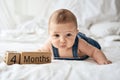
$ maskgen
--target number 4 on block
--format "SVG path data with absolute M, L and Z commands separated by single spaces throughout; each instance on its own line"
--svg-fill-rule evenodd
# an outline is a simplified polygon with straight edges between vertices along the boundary
M 19 53 L 15 51 L 7 51 L 5 57 L 5 61 L 8 65 L 15 64 L 19 64 L 20 62 L 20 53 Z

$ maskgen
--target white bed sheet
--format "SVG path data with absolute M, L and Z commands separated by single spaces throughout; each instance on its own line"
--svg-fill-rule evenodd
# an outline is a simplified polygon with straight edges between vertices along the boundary
M 2 27 L 3 30 L 0 30 L 0 80 L 120 80 L 120 50 L 120 26 L 119 28 L 120 23 L 114 23 L 114 22 L 111 24 L 112 21 L 120 21 L 120 5 L 119 7 L 120 0 L 74 0 L 74 3 L 72 0 L 68 2 L 67 0 L 66 1 L 58 0 L 56 4 L 56 1 L 48 1 L 49 2 L 45 4 L 47 5 L 41 4 L 47 1 L 44 0 L 43 0 L 39 6 L 38 9 L 32 10 L 37 7 L 35 6 L 30 6 L 29 10 L 33 12 L 33 13 L 37 13 L 41 16 L 36 16 L 34 20 L 33 21 L 29 21 L 26 23 L 16 27 L 18 28 L 14 30 L 9 26 L 15 21 L 11 22 L 12 20 L 10 17 L 10 21 L 6 19 L 5 20 L 8 24 L 5 23 Z M 86 27 L 87 29 L 90 28 L 90 31 L 97 37 L 101 37 L 103 38 L 98 40 L 102 46 L 102 50 L 103 50 L 105 54 L 113 63 L 108 65 L 99 65 L 96 63 L 91 59 L 86 60 L 82 61 L 77 61 L 53 60 L 52 63 L 46 64 L 26 64 L 20 65 L 22 64 L 6 65 L 3 61 L 3 57 L 6 51 L 6 50 L 19 51 L 32 51 L 37 49 L 42 46 L 43 41 L 49 36 L 46 36 L 47 28 L 46 21 L 49 16 L 54 10 L 58 9 L 61 8 L 65 8 L 69 9 L 73 12 L 74 12 L 76 16 L 78 19 L 78 25 L 82 26 L 83 28 Z M 25 14 L 33 16 L 35 16 L 36 15 L 27 12 L 27 13 L 24 11 L 28 11 L 27 9 L 20 7 L 17 5 L 17 11 L 24 12 L 20 14 Z M 90 32 L 87 30 L 83 30 L 86 34 L 91 36 Z M 6 27 L 11 29 L 7 31 L 4 31 L 4 25 Z M 108 23 L 104 24 L 106 23 L 100 24 L 103 22 L 110 22 L 110 24 Z M 28 16 L 25 16 L 23 20 L 28 18 Z M 30 5 L 32 1 L 33 0 L 30 1 Z M 23 3 L 23 0 L 19 1 L 21 2 L 22 1 Z M 43 13 L 39 13 L 39 11 Z M 34 2 L 39 1 L 37 0 Z M 54 4 L 55 2 L 55 5 L 51 5 Z M 23 17 L 19 18 L 22 19 Z M 90 26 L 93 25 L 92 27 Z M 81 32 L 81 27 L 80 30 Z M 117 41 L 112 41 L 115 40 Z
M 113 63 L 108 65 L 99 65 L 90 58 L 88 60 L 80 61 L 74 61 L 56 60 L 52 60 L 52 63 L 44 64 L 20 64 L 8 65 L 3 62 L 3 57 L 5 53 L 6 50 L 10 50 L 25 51 L 31 51 L 35 50 L 41 46 L 40 43 L 28 43 L 10 42 L 1 42 L 0 49 L 0 80 L 36 80 L 74 80 L 72 79 L 77 80 L 120 80 L 120 75 L 119 77 L 120 71 L 120 42 L 119 41 L 109 42 L 107 46 L 103 45 L 102 44 L 103 50 L 105 54 Z M 112 44 L 109 44 L 110 43 Z
M 34 31 L 30 31 L 30 30 L 26 33 L 27 28 L 20 31 L 21 32 L 14 31 L 14 34 L 13 31 L 9 31 L 4 35 L 0 36 L 0 80 L 41 80 L 82 80 L 120 80 L 120 75 L 119 77 L 120 71 L 120 38 L 119 34 L 110 35 L 104 36 L 106 35 L 101 36 L 101 38 L 96 38 L 98 40 L 102 47 L 103 52 L 104 52 L 108 59 L 112 61 L 114 63 L 107 65 L 98 65 L 93 59 L 89 58 L 88 60 L 80 61 L 74 61 L 56 60 L 52 60 L 52 62 L 47 64 L 20 64 L 8 65 L 4 63 L 3 59 L 4 55 L 7 50 L 14 51 L 32 51 L 36 50 L 41 47 L 44 42 L 46 41 L 47 35 L 46 31 L 40 29 L 40 32 L 38 29 Z M 95 36 L 91 34 L 89 30 L 84 29 L 80 28 L 80 31 L 86 33 L 86 35 L 88 35 L 94 38 L 96 37 Z M 106 31 L 110 31 L 113 30 L 114 26 L 113 27 L 112 25 L 110 30 L 107 30 L 106 27 L 100 29 L 105 29 Z M 94 27 L 96 31 L 96 32 L 100 32 L 102 34 L 96 26 Z M 21 33 L 24 35 L 19 35 L 15 33 Z M 41 35 L 46 35 L 44 36 L 39 36 Z M 12 34 L 9 33 L 13 32 L 12 33 Z M 95 35 L 97 36 L 96 33 Z M 104 23 L 103 25 L 105 25 Z

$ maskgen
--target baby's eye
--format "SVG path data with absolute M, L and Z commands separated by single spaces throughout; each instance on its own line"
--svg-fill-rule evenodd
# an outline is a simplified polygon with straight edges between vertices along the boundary
M 56 34 L 53 36 L 58 37 L 59 37 L 59 34 Z
M 67 35 L 68 37 L 73 35 L 69 33 Z

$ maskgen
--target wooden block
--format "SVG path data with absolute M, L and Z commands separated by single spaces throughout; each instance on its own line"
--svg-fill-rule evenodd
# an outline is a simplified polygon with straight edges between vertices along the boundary
M 49 52 L 22 52 L 21 55 L 21 59 L 20 64 L 37 64 L 50 63 L 51 61 L 51 53 Z
M 5 55 L 5 60 L 3 61 L 7 62 L 5 63 L 9 65 L 14 64 L 19 64 L 20 62 L 20 53 L 19 53 L 15 51 L 7 51 Z

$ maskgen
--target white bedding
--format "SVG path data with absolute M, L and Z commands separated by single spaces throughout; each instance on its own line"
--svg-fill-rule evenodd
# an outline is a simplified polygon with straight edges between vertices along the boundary
M 0 80 L 120 80 L 120 4 L 120 0 L 68 0 L 51 0 L 53 1 L 47 0 L 49 1 L 43 0 L 12 0 L 8 2 L 10 0 L 1 0 L 0 4 Z M 56 60 L 52 60 L 52 62 L 47 64 L 21 64 L 7 65 L 3 60 L 4 55 L 7 50 L 14 51 L 32 51 L 36 50 L 40 47 L 41 47 L 48 37 L 47 32 L 47 26 L 48 18 L 54 10 L 58 9 L 61 8 L 65 8 L 69 9 L 76 15 L 80 29 L 79 30 L 87 35 L 92 37 L 93 38 L 94 38 L 101 44 L 103 52 L 104 52 L 108 59 L 112 61 L 112 64 L 106 65 L 98 65 L 94 60 L 90 58 L 86 60 L 82 61 L 74 61 Z M 7 4 L 2 5 L 2 1 L 10 3 L 11 1 L 15 1 L 15 7 L 12 11 L 12 7 L 7 6 L 8 13 L 6 15 L 7 11 L 3 9 Z M 29 3 L 26 5 L 27 1 Z M 10 12 L 9 11 L 13 12 L 9 14 Z M 10 10 L 8 8 L 11 8 Z M 9 17 L 8 14 L 10 15 Z
M 33 80 L 74 80 L 72 79 L 77 80 L 119 80 L 120 78 L 119 73 L 120 75 L 120 50 L 120 46 L 112 46 L 112 45 L 109 47 L 107 47 L 103 49 L 106 55 L 113 63 L 108 65 L 99 65 L 95 63 L 92 59 L 90 59 L 83 61 L 73 61 L 57 60 L 53 60 L 52 63 L 44 64 L 21 64 L 7 65 L 3 62 L 2 55 L 0 57 L 0 80 Z M 25 45 L 25 47 L 22 46 L 25 50 L 26 47 L 26 50 L 32 50 L 29 46 Z M 37 48 L 38 46 L 33 44 L 34 48 L 36 47 Z M 15 49 L 13 48 L 17 46 L 21 47 L 18 45 L 17 45 L 12 48 Z M 7 46 L 9 44 L 6 44 L 6 48 Z M 117 42 L 116 45 L 118 44 Z M 2 47 L 1 45 L 0 48 Z M 5 53 L 0 53 L 3 54 Z
M 42 45 L 44 38 L 40 41 L 42 42 L 35 42 L 33 39 L 33 42 L 27 42 L 16 41 L 10 42 L 12 41 L 1 41 L 0 44 L 0 80 L 37 80 L 73 80 L 120 80 L 120 75 L 119 77 L 120 71 L 120 42 L 119 40 L 113 41 L 115 38 L 114 36 L 109 36 L 107 37 L 113 40 L 111 40 L 103 38 L 98 38 L 98 40 L 100 43 L 105 54 L 113 63 L 108 65 L 99 65 L 90 58 L 88 60 L 80 61 L 74 61 L 56 60 L 52 60 L 52 62 L 47 64 L 20 64 L 8 65 L 3 62 L 3 57 L 5 53 L 6 50 L 23 51 L 32 51 L 37 49 Z M 113 38 L 110 38 L 111 37 Z

